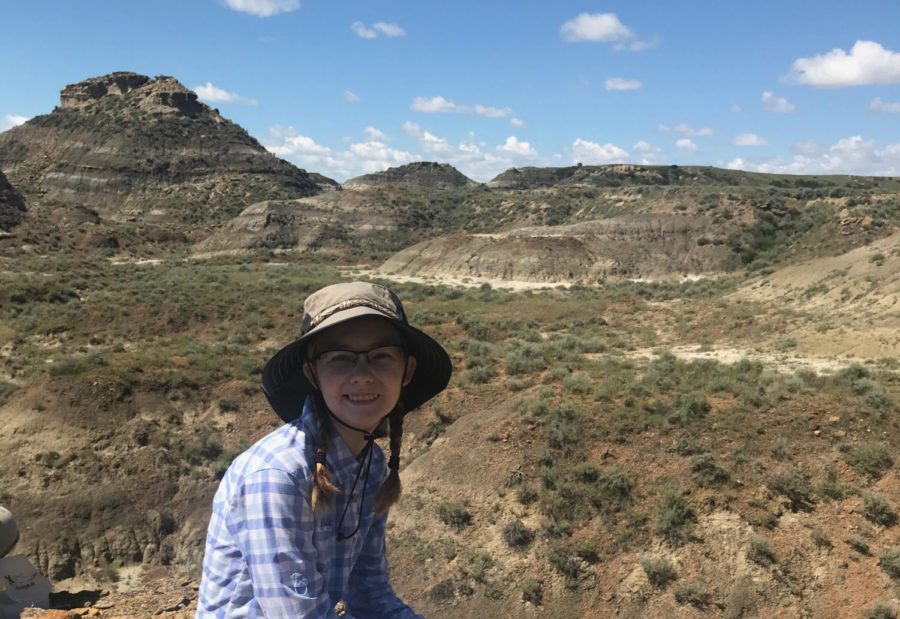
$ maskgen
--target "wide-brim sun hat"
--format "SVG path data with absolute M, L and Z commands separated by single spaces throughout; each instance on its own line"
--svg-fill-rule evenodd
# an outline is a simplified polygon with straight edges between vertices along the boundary
M 263 390 L 272 408 L 283 421 L 292 422 L 300 416 L 306 398 L 317 391 L 304 374 L 302 365 L 307 359 L 307 347 L 314 337 L 331 327 L 357 318 L 374 316 L 388 321 L 404 336 L 407 352 L 416 359 L 416 369 L 409 383 L 404 389 L 403 402 L 406 413 L 414 410 L 435 396 L 447 386 L 452 372 L 452 363 L 448 354 L 440 344 L 424 332 L 410 325 L 400 299 L 386 287 L 368 282 L 344 282 L 325 287 L 310 295 L 304 302 L 304 316 L 299 337 L 276 353 L 266 364 L 262 373 Z
M 11 512 L 4 507 L 0 507 L 0 559 L 9 553 L 19 540 L 19 532 L 14 518 Z

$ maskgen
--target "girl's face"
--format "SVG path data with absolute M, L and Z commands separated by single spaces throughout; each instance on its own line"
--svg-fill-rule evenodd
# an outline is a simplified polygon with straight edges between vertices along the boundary
M 312 360 L 304 364 L 304 372 L 313 385 L 318 385 L 328 408 L 338 419 L 355 428 L 372 432 L 397 403 L 402 387 L 408 384 L 415 370 L 416 360 L 402 351 L 403 339 L 400 333 L 387 321 L 374 317 L 360 317 L 325 330 L 312 344 Z M 335 428 L 352 448 L 350 439 L 362 438 L 352 434 L 346 437 L 341 424 L 335 424 Z

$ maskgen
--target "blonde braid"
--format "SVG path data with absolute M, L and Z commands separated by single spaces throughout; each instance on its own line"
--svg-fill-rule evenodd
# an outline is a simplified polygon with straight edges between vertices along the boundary
M 402 490 L 399 475 L 399 458 L 402 442 L 404 408 L 401 400 L 389 415 L 390 431 L 390 457 L 388 462 L 389 472 L 387 477 L 374 497 L 373 506 L 376 514 L 380 516 L 385 512 L 398 500 Z
M 311 496 L 311 504 L 314 513 L 319 515 L 326 507 L 333 506 L 338 489 L 332 474 L 325 465 L 325 459 L 331 431 L 330 424 L 325 415 L 323 408 L 324 403 L 320 401 L 322 396 L 317 394 L 312 397 L 318 432 L 318 441 L 316 453 L 316 460 L 313 475 L 313 484 Z

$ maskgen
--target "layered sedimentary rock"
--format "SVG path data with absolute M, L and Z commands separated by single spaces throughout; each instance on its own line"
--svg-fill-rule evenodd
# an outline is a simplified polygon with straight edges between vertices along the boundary
M 524 228 L 497 234 L 454 235 L 423 242 L 401 251 L 385 262 L 379 270 L 387 275 L 496 279 L 552 283 L 567 282 L 593 283 L 606 279 L 652 279 L 721 274 L 736 269 L 739 262 L 734 252 L 725 245 L 709 217 L 667 214 L 641 214 L 560 226 Z
M 238 214 L 246 205 L 265 199 L 294 198 L 316 194 L 321 190 L 306 172 L 272 155 L 243 129 L 202 103 L 173 77 L 162 76 L 151 78 L 133 73 L 119 72 L 67 86 L 61 91 L 60 105 L 48 114 L 39 116 L 0 135 L 0 167 L 27 198 L 49 205 L 83 205 L 97 210 L 102 217 L 115 220 L 167 219 L 198 224 L 218 221 Z
M 347 188 L 356 188 L 392 184 L 410 185 L 438 189 L 454 189 L 477 184 L 449 164 L 432 162 L 416 162 L 404 166 L 394 167 L 384 171 L 360 176 L 349 179 L 342 185 Z

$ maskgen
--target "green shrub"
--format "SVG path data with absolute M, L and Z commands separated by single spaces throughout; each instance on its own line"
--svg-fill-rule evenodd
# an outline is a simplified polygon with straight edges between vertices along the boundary
M 855 471 L 873 480 L 880 479 L 886 471 L 892 467 L 894 463 L 891 450 L 882 442 L 866 442 L 855 447 L 845 454 L 844 459 Z
M 830 469 L 826 474 L 826 478 L 822 480 L 816 485 L 815 490 L 816 494 L 823 499 L 829 501 L 835 501 L 842 500 L 854 492 L 849 486 L 840 483 L 837 479 L 837 474 L 834 469 Z
M 540 605 L 542 602 L 542 581 L 538 579 L 530 578 L 524 581 L 521 587 L 523 601 L 536 605 Z
M 516 519 L 504 527 L 502 532 L 502 536 L 505 542 L 511 547 L 519 549 L 524 548 L 530 545 L 535 534 L 523 524 L 520 520 Z
M 775 560 L 775 555 L 768 540 L 763 537 L 755 535 L 751 535 L 748 542 L 747 555 L 748 559 L 764 567 L 772 564 Z
M 707 591 L 703 583 L 697 582 L 693 583 L 688 583 L 677 586 L 674 590 L 674 595 L 677 603 L 682 605 L 687 604 L 699 609 L 707 607 L 711 602 L 711 596 Z
M 663 557 L 656 557 L 645 555 L 641 555 L 639 559 L 639 563 L 645 572 L 650 583 L 654 586 L 660 588 L 666 587 L 669 583 L 677 578 L 677 573 L 669 560 Z
M 728 472 L 717 465 L 713 455 L 708 453 L 694 455 L 691 459 L 691 468 L 692 476 L 696 483 L 702 487 L 714 487 L 726 484 L 730 482 L 730 476 Z
M 900 580 L 900 548 L 887 548 L 879 552 L 878 556 L 879 562 L 879 566 L 893 579 Z
M 811 530 L 810 537 L 817 548 L 830 548 L 833 546 L 825 531 L 820 527 L 816 526 Z
M 791 469 L 787 471 L 771 477 L 766 480 L 766 485 L 772 492 L 784 496 L 789 499 L 791 511 L 808 510 L 813 506 L 812 489 L 807 476 L 802 472 L 796 469 Z
M 678 490 L 670 486 L 664 486 L 657 501 L 657 522 L 656 531 L 667 539 L 670 543 L 678 545 L 685 543 L 690 539 L 697 520 L 696 515 L 688 502 Z
M 884 603 L 879 603 L 874 606 L 865 610 L 864 619 L 897 619 L 897 615 L 892 606 Z
M 534 502 L 538 497 L 538 492 L 531 486 L 527 484 L 521 484 L 516 489 L 516 499 L 523 505 L 528 505 Z
M 0 381 L 0 406 L 6 403 L 9 396 L 17 389 L 17 385 L 13 383 L 1 380 Z
M 589 377 L 585 373 L 577 372 L 566 376 L 562 380 L 562 389 L 570 393 L 585 395 L 590 393 L 593 389 L 593 385 Z
M 572 588 L 577 587 L 577 582 L 582 573 L 581 562 L 570 550 L 557 543 L 552 544 L 548 553 L 548 560 L 552 567 L 565 577 L 567 587 Z
M 630 499 L 633 486 L 626 473 L 618 465 L 612 465 L 597 474 L 595 483 L 588 489 L 587 496 L 592 505 L 602 513 L 608 514 L 619 511 Z
M 705 397 L 701 394 L 691 393 L 692 394 L 681 395 L 668 421 L 682 426 L 686 426 L 703 419 L 711 409 Z
M 868 543 L 861 535 L 852 535 L 845 540 L 845 542 L 849 547 L 863 555 L 868 555 L 870 551 Z
M 891 527 L 897 524 L 898 518 L 896 511 L 883 495 L 873 492 L 863 494 L 863 501 L 862 512 L 865 518 L 871 522 L 886 527 Z
M 520 348 L 508 350 L 505 357 L 506 374 L 511 375 L 526 374 L 539 372 L 546 369 L 547 365 L 544 355 L 544 349 L 541 344 L 527 343 Z
M 429 592 L 429 597 L 432 601 L 437 602 L 445 601 L 453 598 L 455 593 L 456 588 L 453 579 L 445 579 L 434 586 Z
M 472 517 L 465 502 L 442 502 L 437 507 L 437 513 L 440 520 L 445 524 L 452 527 L 458 531 L 461 531 L 472 522 Z

